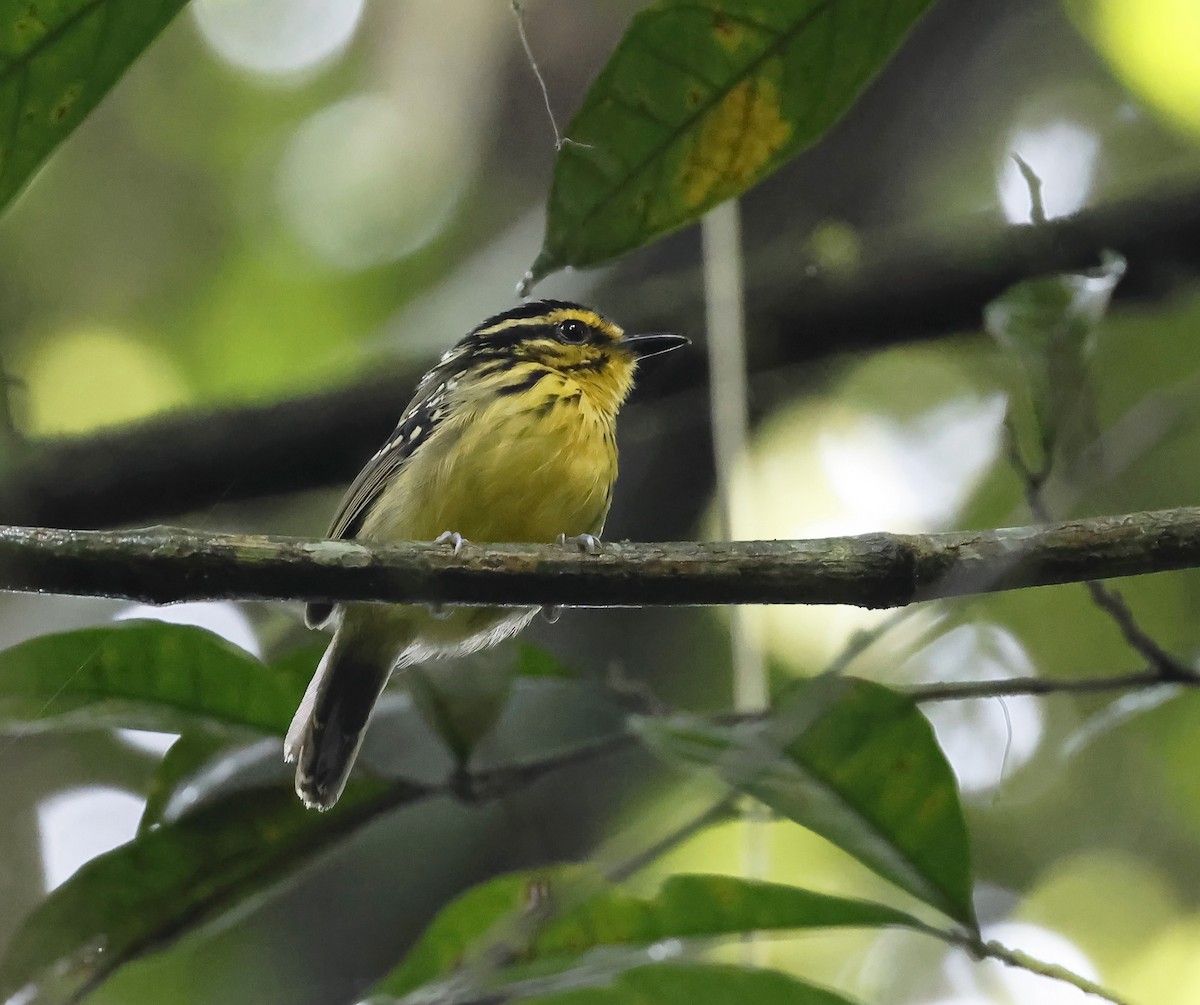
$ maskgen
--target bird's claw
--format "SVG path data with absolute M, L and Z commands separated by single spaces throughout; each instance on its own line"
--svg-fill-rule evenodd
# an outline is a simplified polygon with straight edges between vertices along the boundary
M 464 546 L 467 542 L 465 538 L 457 531 L 444 531 L 435 539 L 433 543 L 438 545 L 447 544 L 452 544 L 454 557 L 458 557 L 461 553 Z
M 539 610 L 544 621 L 550 624 L 556 624 L 560 619 L 563 609 L 562 605 L 545 605 Z
M 601 542 L 599 538 L 589 533 L 584 533 L 570 537 L 566 537 L 565 533 L 559 533 L 556 543 L 565 548 L 574 548 L 589 555 L 597 555 L 601 550 Z
M 432 542 L 436 545 L 451 544 L 455 558 L 460 555 L 467 540 L 459 532 L 453 531 L 444 531 Z M 444 620 L 450 616 L 452 612 L 448 605 L 439 602 L 427 605 L 430 616 L 437 620 Z

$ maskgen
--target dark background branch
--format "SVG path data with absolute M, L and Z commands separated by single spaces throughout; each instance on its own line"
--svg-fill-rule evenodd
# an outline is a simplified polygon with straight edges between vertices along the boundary
M 1117 294 L 1125 299 L 1163 296 L 1182 278 L 1200 271 L 1200 192 L 1193 187 L 1165 188 L 1135 200 L 1099 206 L 1040 227 L 1012 226 L 980 237 L 979 226 L 962 228 L 955 239 L 929 243 L 904 234 L 878 240 L 853 272 L 806 274 L 803 261 L 787 255 L 794 267 L 787 282 L 760 282 L 750 295 L 754 370 L 761 373 L 839 353 L 978 328 L 982 306 L 1016 279 L 1049 271 L 1090 267 L 1102 248 L 1115 247 L 1130 258 L 1130 272 Z M 26 443 L 0 482 L 0 523 L 84 528 L 110 526 L 244 500 L 347 482 L 392 428 L 421 370 L 398 365 L 391 374 L 272 404 L 239 406 L 210 412 L 180 412 L 86 436 Z M 597 297 L 603 307 L 633 329 L 676 327 L 698 336 L 702 327 L 696 298 L 649 281 L 627 294 L 618 282 Z M 646 374 L 637 401 L 647 403 L 703 386 L 707 368 L 700 348 Z M 692 459 L 703 465 L 704 443 Z M 683 234 L 672 240 L 693 241 L 695 235 Z

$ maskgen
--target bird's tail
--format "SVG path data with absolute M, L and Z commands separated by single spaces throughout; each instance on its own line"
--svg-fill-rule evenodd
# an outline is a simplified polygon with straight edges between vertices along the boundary
M 284 745 L 285 760 L 296 763 L 295 789 L 306 806 L 323 810 L 331 808 L 340 797 L 360 748 L 373 709 L 391 673 L 394 657 L 381 653 L 376 647 L 363 645 L 349 633 L 339 630 L 322 659 L 289 728 Z

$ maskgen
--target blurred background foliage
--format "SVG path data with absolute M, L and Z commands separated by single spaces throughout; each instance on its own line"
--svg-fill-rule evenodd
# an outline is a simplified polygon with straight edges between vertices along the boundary
M 0 350 L 15 428 L 0 444 L 6 463 L 49 438 L 160 415 L 284 399 L 384 371 L 418 369 L 481 318 L 512 303 L 514 284 L 539 249 L 555 140 L 507 2 L 476 0 L 195 0 L 48 163 L 0 222 Z M 741 538 L 992 526 L 1028 521 L 1021 484 L 1006 458 L 1002 424 L 1008 403 L 1027 415 L 1028 392 L 1017 366 L 972 324 L 932 295 L 895 322 L 871 285 L 877 248 L 894 249 L 882 288 L 939 283 L 928 248 L 982 249 L 1031 213 L 1028 189 L 1009 156 L 1018 152 L 1041 177 L 1049 217 L 1120 205 L 1114 249 L 1139 241 L 1138 205 L 1171 192 L 1194 213 L 1200 194 L 1200 7 L 1185 0 L 942 0 L 833 132 L 743 199 L 753 361 L 752 384 L 753 448 L 740 462 Z M 974 701 L 926 709 L 964 789 L 984 932 L 1094 977 L 1139 1003 L 1188 1005 L 1200 999 L 1200 798 L 1197 694 L 1162 690 L 1137 695 Z M 382 819 L 306 867 L 287 890 L 122 971 L 96 1002 L 349 1001 L 394 964 L 438 908 L 464 887 L 504 870 L 588 856 L 602 861 L 668 830 L 701 805 L 704 795 L 630 751 L 485 805 L 435 798 Z M 1200 251 L 1197 231 L 1184 226 L 1131 256 L 1124 292 L 1095 335 L 1089 377 L 1110 465 L 1047 487 L 1057 516 L 1191 505 L 1200 495 Z M 0 738 L 6 825 L 0 833 L 0 945 L 39 901 L 90 858 L 133 837 L 171 735 L 99 730 Z M 712 711 L 730 704 L 727 626 L 719 612 L 578 612 L 529 633 L 575 675 L 524 681 L 481 751 L 493 763 L 551 748 L 565 736 L 601 732 L 617 713 L 602 682 L 615 668 L 673 707 Z M 891 685 L 1026 675 L 1077 678 L 1141 665 L 1081 588 L 1062 587 L 918 608 L 855 661 L 853 671 Z M 763 943 L 759 959 L 876 1003 L 962 1005 L 1077 1002 L 1080 992 L 895 931 L 812 934 Z M 608 536 L 690 538 L 711 534 L 712 477 L 704 389 L 652 373 L 622 427 L 623 471 Z M 537 292 L 591 302 L 629 326 L 675 327 L 703 343 L 698 235 L 693 228 L 593 272 L 554 275 Z M 3 597 L 0 644 L 133 615 L 197 622 L 270 659 L 310 643 L 295 609 L 214 603 L 155 611 L 67 598 Z M 529 2 L 528 33 L 560 122 L 570 117 L 640 3 Z M 879 616 L 849 609 L 759 609 L 775 685 L 817 672 Z M 320 534 L 342 486 L 244 500 L 232 478 L 225 499 L 160 519 L 223 530 Z M 770 877 L 815 889 L 887 900 L 898 896 L 824 840 L 785 822 L 768 824 Z M 1200 644 L 1200 574 L 1183 572 L 1120 583 L 1143 628 L 1189 665 Z M 447 755 L 400 696 L 368 740 L 368 760 L 416 777 L 440 777 Z M 651 873 L 740 871 L 744 823 L 714 826 L 659 860 Z M 805 327 L 794 292 L 813 277 L 872 306 L 869 314 Z M 245 758 L 248 772 L 283 780 L 273 751 Z

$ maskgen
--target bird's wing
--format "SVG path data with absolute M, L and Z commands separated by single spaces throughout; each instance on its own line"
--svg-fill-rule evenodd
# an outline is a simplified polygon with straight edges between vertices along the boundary
M 462 374 L 454 364 L 459 362 L 448 353 L 434 370 L 429 371 L 419 384 L 415 395 L 390 437 L 365 465 L 347 491 L 334 515 L 327 536 L 332 539 L 352 539 L 358 535 L 368 511 L 387 485 L 397 476 L 408 460 L 444 419 L 448 410 L 448 400 Z M 323 601 L 307 604 L 305 619 L 309 627 L 320 627 L 328 621 L 334 605 Z
M 419 443 L 406 433 L 404 420 L 378 451 L 370 459 L 359 473 L 343 497 L 333 518 L 327 536 L 332 539 L 351 539 L 356 536 L 372 503 L 395 475 L 400 471 Z

